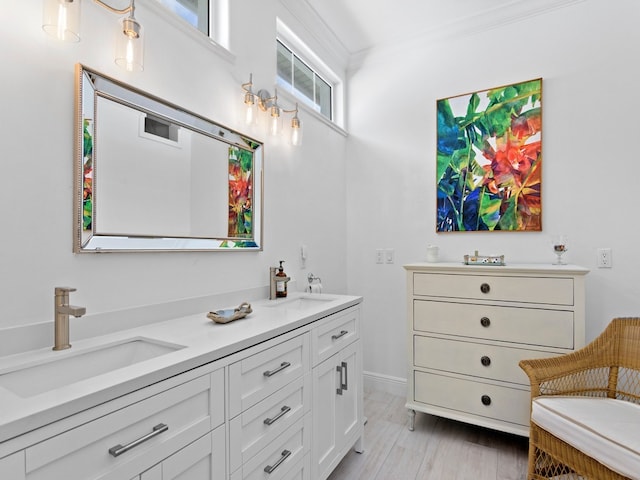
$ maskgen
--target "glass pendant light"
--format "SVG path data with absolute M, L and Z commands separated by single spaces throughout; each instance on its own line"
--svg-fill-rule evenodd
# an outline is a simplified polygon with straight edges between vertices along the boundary
M 42 27 L 45 32 L 61 41 L 70 42 L 80 42 L 80 0 L 44 0 L 43 7 L 43 16 Z
M 119 22 L 120 27 L 116 37 L 116 48 L 115 63 L 127 71 L 144 71 L 144 47 L 143 26 L 134 18 L 134 8 L 132 8 L 129 16 L 122 18 Z
M 292 145 L 296 146 L 300 146 L 302 143 L 302 126 L 301 122 L 298 117 L 298 104 L 296 103 L 295 113 L 291 121 L 291 141 Z

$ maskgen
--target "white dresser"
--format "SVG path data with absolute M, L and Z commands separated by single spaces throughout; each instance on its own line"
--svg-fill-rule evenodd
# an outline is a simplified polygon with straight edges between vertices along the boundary
M 589 270 L 576 266 L 535 265 L 471 266 L 455 263 L 417 263 L 403 266 L 407 272 L 408 347 L 408 376 L 407 405 L 412 430 L 416 411 L 432 414 L 528 437 L 530 396 L 528 379 L 517 364 L 521 359 L 546 357 L 565 354 L 583 346 L 585 342 L 585 313 L 584 278 Z

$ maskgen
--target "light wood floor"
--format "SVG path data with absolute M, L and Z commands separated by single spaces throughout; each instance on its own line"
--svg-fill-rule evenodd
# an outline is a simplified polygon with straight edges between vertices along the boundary
M 364 391 L 364 413 L 368 420 L 365 426 L 365 451 L 361 455 L 351 450 L 327 480 L 526 480 L 528 442 L 527 438 L 495 431 L 417 412 L 414 432 L 408 431 L 408 419 L 404 398 L 380 391 Z

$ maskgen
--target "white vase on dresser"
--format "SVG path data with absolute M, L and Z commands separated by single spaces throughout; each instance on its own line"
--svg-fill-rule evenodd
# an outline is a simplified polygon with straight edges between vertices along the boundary
M 531 264 L 496 266 L 474 266 L 455 263 L 417 263 L 404 266 L 407 273 L 408 363 L 407 402 L 412 430 L 416 411 L 436 415 L 528 437 L 530 392 L 528 379 L 517 363 L 522 359 L 566 354 L 583 346 L 585 342 L 585 297 L 584 278 L 588 270 L 579 266 Z

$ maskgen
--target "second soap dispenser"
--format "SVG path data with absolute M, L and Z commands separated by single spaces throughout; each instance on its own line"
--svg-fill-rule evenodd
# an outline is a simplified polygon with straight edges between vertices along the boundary
M 279 261 L 280 265 L 276 274 L 276 281 L 276 298 L 283 298 L 287 296 L 287 282 L 289 279 L 284 271 L 283 266 L 284 261 Z

